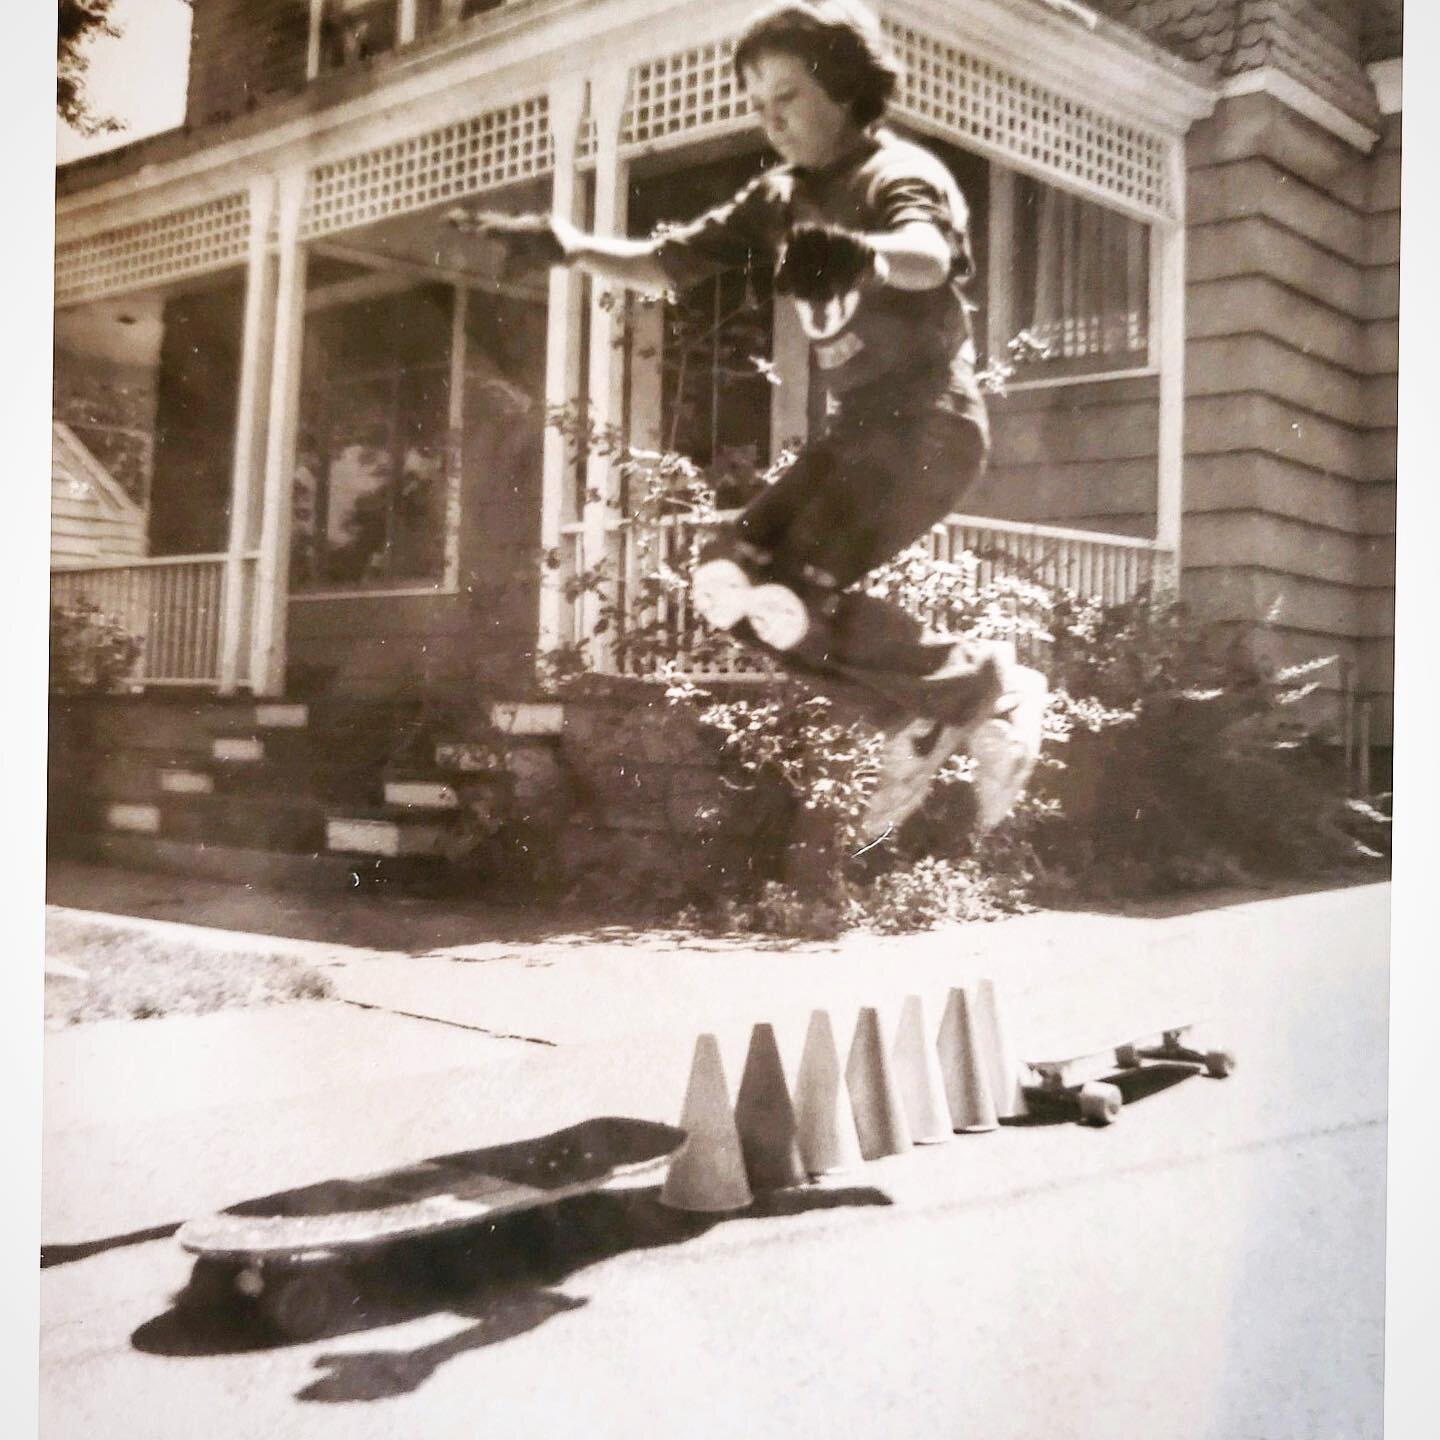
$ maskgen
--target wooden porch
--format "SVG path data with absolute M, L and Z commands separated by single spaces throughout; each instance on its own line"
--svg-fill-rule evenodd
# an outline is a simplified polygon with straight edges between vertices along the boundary
M 398 52 L 378 68 L 374 93 L 166 164 L 142 184 L 75 192 L 63 199 L 58 220 L 57 302 L 65 307 L 158 291 L 224 272 L 243 273 L 226 544 L 220 550 L 54 572 L 51 596 L 60 603 L 86 596 L 142 640 L 138 685 L 212 686 L 221 694 L 282 695 L 297 595 L 291 577 L 303 347 L 320 263 L 339 260 L 368 270 L 372 287 L 425 278 L 463 289 L 477 280 L 423 253 L 440 210 L 466 196 L 523 197 L 608 230 L 626 229 L 634 179 L 733 151 L 750 127 L 747 102 L 729 74 L 730 45 L 750 1 L 702 6 L 670 0 L 614 0 L 586 7 L 512 5 L 451 27 L 457 7 L 399 6 Z M 1185 130 L 1213 104 L 1213 95 L 1175 65 L 1108 34 L 1056 27 L 1052 11 L 978 3 L 959 12 L 922 0 L 880 6 L 908 73 L 897 120 L 982 158 L 1002 176 L 1025 175 L 1148 227 L 1148 337 L 1138 372 L 1154 387 L 1152 537 L 955 515 L 936 545 L 980 546 L 998 569 L 1038 566 L 1053 581 L 1116 600 L 1179 563 L 1182 463 Z M 532 627 L 539 653 L 597 633 L 598 604 L 566 599 L 566 574 L 607 555 L 630 580 L 674 538 L 642 542 L 615 466 L 596 450 L 581 465 L 559 432 L 546 431 L 538 490 L 538 549 L 560 553 L 565 564 L 541 575 Z M 655 416 L 628 371 L 621 317 L 605 295 L 559 271 L 548 278 L 543 403 L 552 410 L 584 397 L 595 425 L 629 425 L 643 444 Z M 799 383 L 776 400 L 772 439 L 805 412 Z M 794 341 L 777 322 L 774 362 L 793 376 Z M 1005 254 L 1007 218 L 991 215 L 989 246 Z M 449 552 L 435 594 L 460 592 Z M 1000 286 L 994 310 L 1013 319 L 1016 305 Z M 450 439 L 464 420 L 452 387 Z M 592 647 L 597 669 L 612 668 L 603 644 Z M 453 467 L 447 474 L 447 507 L 456 496 Z M 320 63 L 313 23 L 311 75 Z M 685 48 L 663 39 L 684 29 Z

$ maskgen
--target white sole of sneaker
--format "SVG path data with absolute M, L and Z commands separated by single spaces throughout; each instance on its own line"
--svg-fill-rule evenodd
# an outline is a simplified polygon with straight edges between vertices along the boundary
M 761 641 L 775 649 L 782 651 L 792 649 L 802 641 L 810 628 L 810 614 L 802 598 L 788 587 L 777 583 L 768 583 L 753 587 L 746 598 L 745 612 L 752 628 Z
M 755 588 L 749 576 L 740 565 L 731 560 L 721 558 L 704 562 L 695 568 L 692 578 L 691 594 L 696 612 L 713 628 L 728 630 L 738 624 L 746 615 L 751 594 Z

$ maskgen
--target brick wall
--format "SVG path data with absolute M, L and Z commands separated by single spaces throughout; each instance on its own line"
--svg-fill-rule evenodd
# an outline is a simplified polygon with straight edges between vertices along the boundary
M 1214 613 L 1247 621 L 1273 616 L 1276 657 L 1287 661 L 1336 654 L 1352 669 L 1361 690 L 1378 696 L 1380 737 L 1389 737 L 1393 618 L 1399 126 L 1368 157 L 1264 95 L 1228 99 L 1191 134 L 1184 563 L 1186 594 Z M 1333 700 L 1340 678 L 1334 667 L 1319 677 Z
M 245 113 L 268 96 L 293 92 L 305 84 L 310 0 L 194 0 L 186 123 L 195 127 Z

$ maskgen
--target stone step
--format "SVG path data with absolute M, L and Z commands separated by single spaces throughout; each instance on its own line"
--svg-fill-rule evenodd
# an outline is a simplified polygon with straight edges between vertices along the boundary
M 284 851 L 313 851 L 324 847 L 325 813 L 318 801 L 227 794 L 166 796 L 158 808 L 162 811 L 159 832 L 167 837 L 207 843 Z
M 325 845 L 333 853 L 375 856 L 389 858 L 420 856 L 441 857 L 446 837 L 454 827 L 451 815 L 411 817 L 389 810 L 377 812 L 327 815 L 325 823 Z
M 62 850 L 75 858 L 137 870 L 202 877 L 247 886 L 352 893 L 364 891 L 434 893 L 443 888 L 446 878 L 443 866 L 432 859 L 416 857 L 398 858 L 358 857 L 319 852 L 300 853 L 204 844 L 149 835 L 92 833 L 69 837 Z

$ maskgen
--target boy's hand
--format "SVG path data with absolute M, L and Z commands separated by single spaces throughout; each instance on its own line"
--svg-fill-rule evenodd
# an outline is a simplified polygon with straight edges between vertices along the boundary
M 795 226 L 788 235 L 775 279 L 775 290 L 819 308 L 867 285 L 884 282 L 889 267 L 864 235 L 838 227 L 804 224 Z
M 567 263 L 568 252 L 558 224 L 551 216 L 540 214 L 511 215 L 499 212 L 458 207 L 445 213 L 444 222 L 451 230 L 494 242 L 503 252 L 500 278 L 506 280 L 526 278 L 552 266 Z

